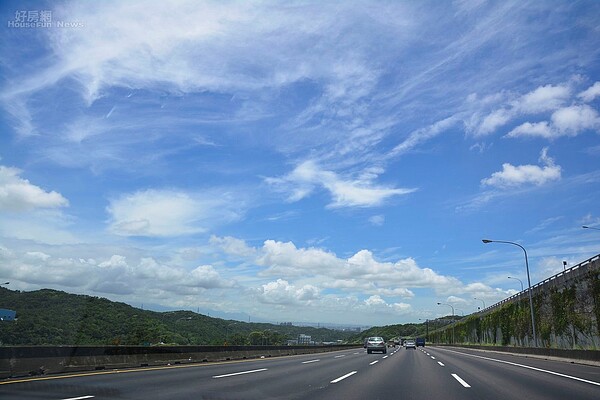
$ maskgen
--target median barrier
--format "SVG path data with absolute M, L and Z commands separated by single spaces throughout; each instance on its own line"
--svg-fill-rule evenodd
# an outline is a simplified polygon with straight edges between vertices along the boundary
M 361 345 L 331 345 L 329 346 L 26 346 L 0 347 L 0 378 L 40 375 L 95 370 L 127 368 L 145 366 L 209 362 L 316 353 L 327 352 L 356 347 Z

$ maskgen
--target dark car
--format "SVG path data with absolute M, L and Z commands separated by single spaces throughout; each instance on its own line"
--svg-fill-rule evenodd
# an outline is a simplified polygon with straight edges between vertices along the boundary
M 425 338 L 416 338 L 416 340 L 415 342 L 417 347 L 422 346 L 420 347 L 425 347 Z

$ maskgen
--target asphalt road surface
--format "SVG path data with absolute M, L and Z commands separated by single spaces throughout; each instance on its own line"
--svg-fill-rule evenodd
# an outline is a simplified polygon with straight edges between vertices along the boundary
M 390 348 L 387 354 L 367 354 L 364 349 L 345 350 L 338 352 L 231 362 L 178 365 L 161 367 L 103 371 L 0 381 L 0 399 L 50 399 L 54 400 L 115 399 L 308 399 L 420 399 L 428 400 L 464 399 L 600 400 L 600 367 L 490 352 L 443 347 L 429 347 L 416 349 Z

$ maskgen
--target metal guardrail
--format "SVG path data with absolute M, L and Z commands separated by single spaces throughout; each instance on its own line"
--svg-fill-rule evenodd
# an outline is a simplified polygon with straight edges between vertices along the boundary
M 594 262 L 600 260 L 600 254 L 599 254 L 572 267 L 562 271 L 532 286 L 531 287 L 532 293 L 535 290 L 555 281 L 560 278 L 568 279 L 573 278 L 577 275 L 581 274 L 582 269 L 589 266 Z M 491 311 L 509 302 L 511 302 L 527 295 L 529 289 L 524 289 L 524 290 L 483 309 L 477 312 L 476 314 L 483 314 Z

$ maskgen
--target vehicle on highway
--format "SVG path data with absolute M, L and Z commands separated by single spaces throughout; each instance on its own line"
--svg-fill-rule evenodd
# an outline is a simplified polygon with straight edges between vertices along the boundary
M 415 343 L 417 347 L 425 347 L 425 338 L 416 338 L 416 339 Z
M 413 348 L 411 349 L 416 349 L 416 345 L 414 340 L 407 340 L 405 343 L 405 347 L 406 349 Z
M 387 353 L 386 343 L 382 337 L 369 337 L 366 343 L 367 353 L 370 354 L 375 351 L 378 352 Z
M 396 344 L 394 340 L 390 340 L 387 342 L 387 346 L 391 348 L 392 347 L 396 347 Z

